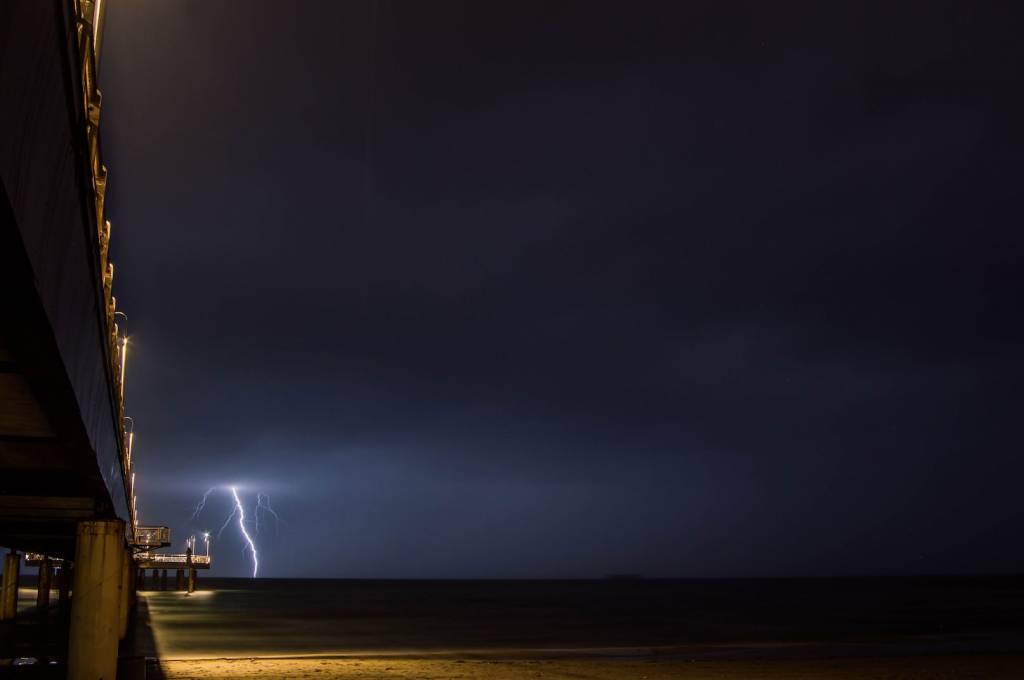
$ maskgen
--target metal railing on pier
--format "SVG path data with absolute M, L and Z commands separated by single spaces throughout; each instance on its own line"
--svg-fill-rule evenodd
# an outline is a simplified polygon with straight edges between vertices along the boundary
M 171 545 L 170 534 L 170 529 L 165 526 L 137 526 L 135 529 L 135 544 L 137 547 L 149 549 L 165 547 Z
M 185 568 L 188 563 L 188 558 L 187 554 L 142 553 L 136 556 L 136 560 L 140 568 L 168 568 L 172 567 Z M 209 568 L 211 561 L 210 555 L 191 555 L 191 563 L 194 568 L 200 569 Z

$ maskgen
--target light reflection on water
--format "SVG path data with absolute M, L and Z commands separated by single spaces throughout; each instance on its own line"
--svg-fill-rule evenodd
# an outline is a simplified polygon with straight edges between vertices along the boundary
M 662 641 L 660 616 L 647 600 L 618 585 L 595 581 L 582 585 L 551 582 L 494 582 L 272 581 L 268 580 L 236 581 L 225 587 L 211 579 L 191 597 L 179 592 L 143 592 L 160 656 L 172 658 L 290 654 L 341 654 L 371 651 L 586 646 L 612 644 L 655 644 Z M 643 616 L 629 615 L 627 628 L 615 616 L 600 625 L 601 599 L 619 604 L 604 611 L 614 611 L 630 603 L 658 618 L 644 625 Z
M 653 647 L 705 644 L 771 645 L 863 639 L 885 640 L 887 644 L 919 640 L 936 632 L 987 639 L 996 631 L 1024 650 L 1024 628 L 1015 623 L 1024 619 L 1006 614 L 1024 600 L 1019 581 L 990 581 L 965 577 L 960 579 L 767 579 L 544 581 L 303 581 L 204 579 L 196 593 L 144 592 L 159 652 L 165 658 L 332 654 L 368 652 Z

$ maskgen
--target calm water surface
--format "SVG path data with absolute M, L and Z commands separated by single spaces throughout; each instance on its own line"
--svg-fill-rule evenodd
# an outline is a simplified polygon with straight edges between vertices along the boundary
M 1016 651 L 1024 650 L 1024 577 L 992 578 L 518 581 L 203 580 L 198 593 L 148 592 L 142 597 L 158 652 L 164 658 L 414 651 L 542 649 L 745 645 L 749 647 L 819 643 L 941 644 L 947 648 Z

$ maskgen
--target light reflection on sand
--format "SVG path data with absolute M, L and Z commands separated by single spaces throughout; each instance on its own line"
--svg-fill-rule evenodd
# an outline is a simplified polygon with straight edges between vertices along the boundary
M 548 676 L 603 679 L 638 677 L 659 678 L 892 678 L 909 669 L 908 677 L 1024 677 L 1024 643 L 1014 619 L 998 618 L 1007 608 L 1007 584 L 969 581 L 850 581 L 510 582 L 247 581 L 218 583 L 210 578 L 197 593 L 149 592 L 142 595 L 159 654 L 173 678 L 273 677 L 278 678 L 517 678 Z M 949 669 L 963 666 L 963 674 L 929 675 L 946 657 Z M 971 621 L 1004 620 L 1001 629 L 973 625 Z
M 356 680 L 464 680 L 476 679 L 499 680 L 521 680 L 543 678 L 586 680 L 889 680 L 895 678 L 912 678 L 916 680 L 948 680 L 952 678 L 985 678 L 989 680 L 1019 680 L 1024 663 L 1020 657 L 981 656 L 975 657 L 955 657 L 765 661 L 689 661 L 564 659 L 538 660 L 411 659 L 249 659 L 169 662 L 162 665 L 167 680 L 239 680 L 270 677 L 276 680 L 299 680 L 341 678 Z

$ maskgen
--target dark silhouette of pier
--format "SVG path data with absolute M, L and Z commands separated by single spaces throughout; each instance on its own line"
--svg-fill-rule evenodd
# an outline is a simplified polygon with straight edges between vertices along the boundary
M 171 544 L 167 527 L 139 527 L 136 509 L 133 421 L 125 413 L 125 377 L 129 347 L 126 314 L 118 309 L 114 289 L 115 266 L 108 257 L 112 226 L 104 207 L 108 184 L 100 127 L 103 99 L 96 80 L 102 52 L 103 3 L 92 0 L 17 0 L 0 4 L 0 90 L 4 104 L 0 109 L 0 317 L 0 542 L 6 549 L 0 619 L 17 619 L 19 579 L 22 563 L 38 569 L 36 610 L 46 616 L 52 606 L 67 612 L 66 664 L 69 678 L 114 678 L 119 639 L 124 639 L 143 569 L 176 570 L 178 586 L 194 588 L 196 570 L 210 567 L 207 555 L 165 555 L 156 551 Z

